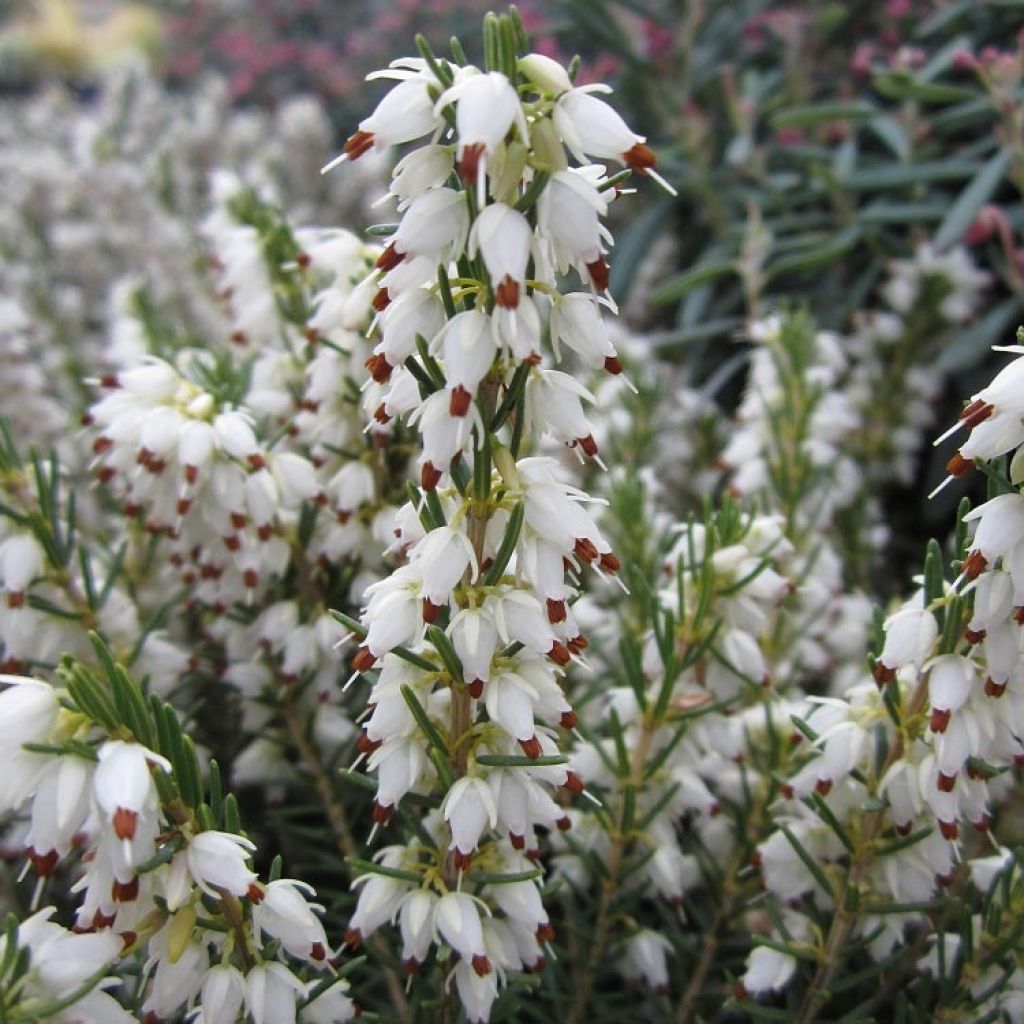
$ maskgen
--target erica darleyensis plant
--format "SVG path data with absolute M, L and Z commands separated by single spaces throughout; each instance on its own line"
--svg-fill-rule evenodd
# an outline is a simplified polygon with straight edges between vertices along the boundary
M 367 405 L 378 422 L 404 415 L 421 437 L 419 487 L 398 514 L 395 547 L 405 559 L 392 575 L 368 588 L 365 612 L 349 625 L 360 641 L 353 668 L 372 680 L 359 750 L 375 778 L 374 835 L 389 839 L 355 883 L 360 896 L 345 939 L 356 947 L 379 927 L 397 918 L 406 970 L 416 973 L 434 955 L 473 1021 L 487 1021 L 499 990 L 516 972 L 540 969 L 554 932 L 542 899 L 539 832 L 570 827 L 566 804 L 586 783 L 568 769 L 562 739 L 577 721 L 563 689 L 563 673 L 588 645 L 571 607 L 586 573 L 615 574 L 620 563 L 594 521 L 589 495 L 568 483 L 555 459 L 534 453 L 543 437 L 562 442 L 584 460 L 601 461 L 587 409 L 594 399 L 577 377 L 555 367 L 564 361 L 617 374 L 622 369 L 600 316 L 609 307 L 605 215 L 629 171 L 654 176 L 655 155 L 592 88 L 575 88 L 569 71 L 542 55 L 528 53 L 514 17 L 486 20 L 486 67 L 440 61 L 422 44 L 420 57 L 400 60 L 378 76 L 398 81 L 345 145 L 340 161 L 355 159 L 370 149 L 423 140 L 397 164 L 390 189 L 402 215 L 366 284 L 377 312 Z M 591 159 L 617 162 L 627 169 L 613 177 Z

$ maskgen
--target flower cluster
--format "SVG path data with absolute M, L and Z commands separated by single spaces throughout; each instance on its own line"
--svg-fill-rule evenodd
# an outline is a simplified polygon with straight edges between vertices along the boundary
M 241 832 L 233 799 L 225 801 L 213 780 L 206 801 L 195 751 L 171 706 L 149 702 L 97 638 L 97 652 L 107 671 L 105 681 L 69 659 L 61 668 L 63 690 L 32 679 L 6 676 L 0 696 L 1 740 L 6 757 L 0 812 L 21 811 L 26 819 L 25 852 L 41 882 L 75 861 L 76 928 L 70 933 L 52 920 L 53 907 L 38 913 L 18 927 L 17 940 L 28 956 L 11 1010 L 64 1021 L 54 1014 L 71 1007 L 77 1021 L 135 1020 L 101 990 L 118 979 L 101 980 L 124 956 L 145 952 L 145 992 L 139 1009 L 146 1020 L 166 1020 L 187 1007 L 207 1022 L 236 1019 L 243 1007 L 252 1024 L 295 1022 L 298 998 L 304 997 L 303 1021 L 347 1021 L 356 1014 L 344 981 L 321 986 L 318 979 L 332 972 L 331 950 L 307 884 L 275 876 L 263 883 L 251 865 L 256 846 Z
M 488 20 L 488 69 L 439 61 L 431 55 L 398 61 L 380 76 L 398 81 L 346 144 L 339 161 L 358 159 L 366 150 L 430 138 L 399 161 L 390 187 L 401 217 L 365 286 L 378 312 L 364 405 L 377 423 L 404 415 L 421 436 L 420 494 L 398 513 L 395 546 L 405 561 L 391 576 L 368 588 L 366 609 L 352 629 L 363 639 L 352 663 L 358 674 L 376 669 L 360 746 L 376 776 L 375 822 L 384 827 L 411 792 L 438 802 L 422 824 L 432 843 L 404 840 L 379 852 L 380 870 L 358 878 L 359 900 L 347 936 L 356 943 L 396 916 L 401 924 L 406 966 L 418 970 L 434 942 L 459 954 L 454 979 L 470 1020 L 485 1021 L 507 972 L 539 968 L 553 931 L 539 895 L 539 832 L 567 828 L 572 821 L 556 791 L 580 792 L 584 784 L 560 752 L 560 732 L 576 723 L 560 677 L 588 643 L 571 609 L 586 569 L 613 575 L 620 565 L 587 508 L 589 496 L 566 482 L 554 459 L 527 454 L 534 441 L 547 437 L 598 461 L 596 435 L 585 408 L 594 398 L 572 375 L 548 365 L 548 344 L 556 364 L 571 351 L 584 366 L 618 374 L 622 369 L 600 313 L 608 299 L 607 231 L 602 222 L 617 183 L 593 159 L 613 160 L 640 174 L 654 175 L 654 153 L 590 87 L 576 88 L 564 68 L 538 53 L 512 58 L 519 44 L 511 18 Z M 570 271 L 580 284 L 566 291 Z

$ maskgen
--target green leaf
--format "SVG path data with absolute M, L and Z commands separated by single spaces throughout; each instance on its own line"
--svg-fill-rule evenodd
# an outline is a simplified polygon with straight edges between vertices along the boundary
M 699 265 L 664 282 L 653 294 L 652 301 L 656 304 L 666 304 L 677 300 L 693 289 L 723 276 L 737 272 L 737 264 L 735 259 L 726 259 Z
M 409 870 L 384 866 L 375 862 L 353 857 L 346 857 L 345 861 L 356 871 L 366 874 L 373 874 L 412 882 L 418 885 L 423 884 L 423 874 Z
M 477 755 L 475 759 L 478 764 L 488 767 L 547 767 L 563 765 L 570 763 L 568 757 L 561 755 L 542 756 L 537 758 L 531 758 L 526 756 L 510 755 Z
M 854 223 L 825 242 L 792 255 L 776 260 L 767 267 L 765 273 L 769 278 L 796 271 L 811 269 L 832 262 L 849 252 L 860 240 L 864 232 L 860 224 Z
M 895 163 L 882 164 L 852 172 L 836 182 L 841 188 L 856 191 L 885 190 L 939 182 L 964 180 L 975 174 L 979 167 L 975 161 L 952 160 L 924 162 L 915 164 Z
M 861 101 L 847 102 L 825 102 L 791 107 L 778 112 L 769 119 L 773 129 L 795 127 L 801 127 L 842 120 L 862 120 L 874 117 L 879 111 L 872 104 Z
M 484 584 L 490 586 L 496 584 L 501 578 L 515 550 L 524 520 L 525 510 L 524 502 L 520 501 L 515 506 L 510 514 L 504 536 L 492 562 L 484 576 Z
M 824 891 L 834 898 L 835 894 L 832 885 L 816 860 L 796 837 L 786 824 L 781 824 L 779 827 L 807 869 Z
M 414 692 L 409 686 L 402 684 L 401 693 L 410 711 L 431 745 L 436 749 L 446 758 L 450 756 L 447 745 Z
M 1004 148 L 999 150 L 982 166 L 951 207 L 931 242 L 938 252 L 943 252 L 959 241 L 975 219 L 981 209 L 990 199 L 1002 180 L 1010 161 L 1011 153 L 1009 149 Z

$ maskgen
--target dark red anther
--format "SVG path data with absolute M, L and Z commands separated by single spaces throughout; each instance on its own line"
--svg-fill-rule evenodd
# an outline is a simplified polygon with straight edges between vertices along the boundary
M 993 698 L 1001 698 L 1006 690 L 1007 682 L 997 683 L 991 677 L 987 677 L 984 686 L 984 692 L 986 696 Z
M 587 538 L 577 538 L 575 542 L 573 550 L 575 555 L 581 560 L 588 563 L 599 557 L 599 553 L 595 544 Z
M 519 306 L 520 291 L 520 287 L 518 282 L 512 279 L 510 275 L 506 274 L 495 290 L 495 298 L 497 305 L 507 309 L 515 309 Z
M 968 580 L 973 580 L 985 569 L 988 564 L 987 560 L 980 550 L 975 549 L 969 553 L 963 564 L 963 572 Z
M 565 666 L 570 662 L 571 658 L 570 651 L 561 643 L 555 640 L 547 654 L 550 659 L 561 666 Z
M 607 372 L 613 375 L 619 375 L 622 371 L 622 366 L 619 360 L 616 356 L 608 356 L 604 361 L 604 367 Z
M 465 185 L 470 185 L 476 182 L 480 161 L 486 151 L 483 143 L 475 143 L 464 148 L 458 162 L 458 173 L 461 180 Z
M 550 623 L 558 623 L 564 621 L 567 615 L 567 611 L 565 602 L 561 600 L 554 600 L 550 598 L 546 600 L 547 613 Z
M 939 823 L 940 832 L 943 838 L 951 842 L 957 839 L 959 835 L 959 829 L 956 821 L 944 821 L 940 820 Z
M 248 887 L 246 893 L 247 897 L 252 904 L 258 905 L 262 903 L 264 898 L 264 892 L 262 888 L 255 883 L 251 883 Z
M 393 371 L 393 368 L 382 354 L 373 354 L 365 360 L 364 366 L 370 371 L 371 376 L 376 383 L 382 384 L 388 381 Z
M 461 871 L 466 871 L 471 867 L 473 856 L 472 852 L 464 852 L 456 848 L 453 854 L 453 861 L 457 869 Z
M 405 257 L 405 253 L 397 250 L 395 242 L 391 242 L 383 251 L 376 261 L 376 267 L 384 272 L 389 271 L 398 265 Z
M 621 563 L 617 556 L 611 552 L 601 553 L 599 564 L 602 569 L 610 573 L 616 573 L 621 567 Z
M 816 792 L 823 797 L 829 793 L 833 785 L 833 780 L 829 779 L 818 779 L 815 786 Z
M 42 877 L 48 877 L 53 874 L 59 862 L 60 857 L 57 851 L 52 849 L 44 854 L 40 854 L 33 848 L 28 848 L 27 855 L 37 876 Z
M 987 635 L 985 629 L 974 631 L 976 630 L 966 629 L 964 633 L 964 639 L 970 644 L 974 645 L 980 643 Z
M 473 396 L 463 385 L 459 384 L 452 391 L 450 395 L 449 408 L 449 414 L 454 417 L 463 417 L 467 415 L 471 406 Z
M 577 724 L 578 718 L 575 712 L 570 710 L 562 713 L 560 717 L 559 724 L 566 729 L 573 729 Z
M 386 824 L 394 812 L 394 805 L 382 805 L 374 800 L 372 816 L 375 823 L 380 824 Z
M 360 130 L 349 137 L 346 141 L 343 147 L 343 153 L 350 160 L 356 160 L 368 151 L 374 143 L 374 133 Z
M 376 662 L 376 657 L 370 652 L 369 648 L 364 645 L 359 647 L 353 659 L 352 664 L 354 670 L 358 672 L 365 672 L 372 668 Z
M 421 603 L 422 605 L 422 617 L 423 621 L 429 624 L 433 624 L 436 620 L 443 605 L 435 604 L 427 598 L 423 598 Z
M 656 165 L 656 157 L 653 151 L 647 146 L 638 142 L 622 155 L 623 162 L 638 174 L 644 174 Z
M 586 264 L 586 268 L 593 283 L 598 292 L 602 292 L 608 289 L 610 276 L 608 266 L 602 255 L 595 260 Z
M 390 303 L 391 299 L 387 288 L 380 288 L 375 294 L 371 304 L 373 309 L 377 312 L 382 312 Z
M 247 589 L 253 589 L 258 585 L 259 579 L 258 572 L 254 569 L 250 568 L 243 571 L 242 576 L 242 581 Z
M 538 926 L 535 935 L 539 943 L 551 942 L 555 937 L 555 930 L 549 922 L 545 922 Z
M 930 722 L 930 728 L 933 733 L 944 733 L 948 726 L 951 715 L 951 709 L 943 709 L 933 708 L 931 713 Z
M 478 678 L 471 681 L 467 686 L 468 694 L 474 699 L 480 699 L 483 693 L 484 683 L 481 679 Z
M 421 469 L 421 485 L 424 491 L 431 491 L 436 488 L 442 476 L 442 471 L 437 469 L 430 461 L 424 463 Z
M 122 902 L 132 902 L 137 899 L 139 891 L 139 879 L 136 875 L 130 881 L 123 883 L 115 879 L 112 886 L 112 897 L 115 901 Z
M 565 788 L 574 793 L 580 794 L 584 791 L 585 785 L 582 779 L 572 771 L 567 771 L 566 776 L 566 780 L 564 784 Z
M 965 425 L 968 429 L 972 429 L 990 417 L 994 411 L 994 406 L 979 399 L 977 399 L 963 409 L 959 417 L 959 421 Z
M 963 476 L 973 469 L 975 464 L 973 460 L 965 458 L 958 452 L 948 461 L 946 468 L 947 472 L 952 476 L 958 478 Z
M 937 778 L 937 788 L 941 791 L 947 793 L 952 792 L 955 787 L 956 781 L 956 775 L 948 775 L 939 771 Z
M 576 439 L 576 443 L 580 446 L 586 455 L 592 458 L 596 456 L 598 452 L 598 446 L 592 434 Z
M 483 977 L 491 973 L 492 967 L 490 960 L 486 955 L 481 954 L 477 954 L 472 957 L 471 965 L 474 971 L 478 976 Z
M 532 759 L 539 758 L 542 754 L 542 748 L 538 738 L 534 736 L 525 740 L 521 739 L 518 741 L 525 755 Z

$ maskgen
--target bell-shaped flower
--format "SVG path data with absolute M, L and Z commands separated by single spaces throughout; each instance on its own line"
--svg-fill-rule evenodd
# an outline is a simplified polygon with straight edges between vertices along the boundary
M 374 378 L 380 381 L 387 380 L 393 368 L 402 364 L 416 349 L 416 336 L 420 336 L 429 344 L 445 324 L 444 308 L 437 296 L 428 288 L 418 288 L 404 293 L 390 303 L 380 316 L 382 338 L 374 350 L 375 356 L 383 360 L 387 367 L 387 372 L 376 363 L 371 368 Z
M 469 412 L 472 401 L 481 382 L 492 366 L 497 350 L 489 317 L 477 308 L 457 314 L 448 323 L 435 340 L 435 346 L 443 353 L 446 387 L 450 395 L 449 414 L 454 417 L 464 417 Z
M 227 891 L 237 896 L 247 896 L 258 875 L 247 865 L 252 853 L 256 848 L 254 843 L 239 835 L 211 830 L 199 833 L 190 840 L 186 853 L 188 870 L 202 891 L 210 895 L 216 895 L 218 889 Z
M 398 200 L 398 210 L 404 210 L 412 200 L 430 190 L 443 186 L 448 180 L 453 169 L 453 155 L 450 147 L 437 144 L 429 144 L 415 149 L 402 158 L 396 165 L 392 174 L 389 194 Z
M 357 946 L 385 923 L 392 920 L 411 887 L 409 882 L 384 875 L 369 873 L 359 876 L 353 883 L 353 887 L 359 887 L 360 891 L 356 906 L 345 935 L 345 941 L 352 946 Z
M 531 53 L 519 59 L 518 67 L 522 74 L 532 83 L 548 94 L 556 97 L 572 89 L 572 82 L 566 69 L 557 61 L 548 56 L 538 53 Z
M 314 890 L 304 882 L 291 879 L 277 879 L 263 887 L 262 898 L 258 901 L 254 900 L 253 919 L 255 927 L 279 940 L 284 948 L 290 955 L 303 960 L 324 961 L 330 952 L 323 926 L 313 910 L 323 911 L 323 907 L 309 902 L 304 892 L 311 896 L 315 894 Z
M 452 836 L 449 848 L 456 851 L 456 861 L 461 868 L 466 868 L 486 827 L 494 828 L 497 824 L 497 808 L 490 789 L 484 779 L 466 776 L 457 780 L 446 795 L 442 808 L 444 820 L 448 822 Z
M 945 731 L 950 721 L 950 713 L 957 710 L 966 702 L 972 691 L 976 672 L 974 663 L 968 658 L 955 654 L 947 654 L 939 656 L 925 664 L 924 668 L 929 672 L 928 681 L 930 699 L 932 707 L 931 728 L 933 732 L 940 733 Z
M 151 766 L 170 772 L 172 767 L 168 761 L 139 744 L 115 740 L 103 743 L 98 752 L 98 762 L 93 781 L 93 794 L 99 809 L 119 840 L 130 842 L 135 836 L 140 817 L 155 818 L 158 804 L 156 791 L 151 772 Z
M 493 969 L 485 946 L 477 900 L 464 892 L 448 892 L 438 900 L 434 916 L 435 928 L 440 937 L 468 963 L 479 976 L 488 975 Z
M 556 357 L 560 359 L 559 344 L 564 344 L 578 354 L 586 366 L 596 369 L 602 367 L 616 373 L 619 368 L 615 349 L 610 340 L 597 304 L 592 296 L 586 293 L 574 292 L 556 298 L 552 307 L 550 320 L 552 344 Z
M 746 970 L 740 979 L 744 990 L 751 995 L 757 995 L 778 991 L 784 988 L 796 970 L 797 962 L 795 957 L 771 947 L 762 945 L 754 948 L 748 956 Z
M 602 255 L 602 240 L 610 240 L 610 236 L 599 220 L 607 211 L 607 202 L 602 194 L 587 177 L 573 170 L 555 172 L 546 185 L 537 201 L 538 232 L 553 245 L 556 264 L 562 272 L 575 265 L 586 269 L 597 290 L 604 291 L 608 285 L 609 275 L 607 266 Z
M 498 995 L 498 986 L 497 975 L 490 971 L 482 975 L 471 963 L 460 961 L 455 965 L 454 974 L 457 991 L 469 1024 L 486 1024 L 490 1019 L 493 1005 Z
M 584 411 L 582 401 L 595 402 L 594 396 L 574 378 L 562 372 L 553 370 L 538 370 L 530 379 L 526 388 L 528 418 L 535 429 L 548 430 L 558 439 L 573 446 L 577 445 L 589 456 L 594 457 L 597 453 L 597 444 L 594 438 L 594 429 Z
M 455 527 L 443 526 L 430 531 L 416 546 L 410 554 L 410 560 L 419 572 L 422 580 L 422 595 L 433 605 L 439 607 L 448 603 L 452 592 L 467 571 L 471 569 L 471 580 L 479 576 L 479 568 L 473 546 L 466 534 Z
M 920 665 L 931 653 L 938 634 L 938 624 L 934 615 L 917 601 L 902 609 L 887 619 L 884 625 L 885 639 L 879 660 L 886 669 L 893 671 L 910 664 Z
M 490 679 L 491 665 L 498 641 L 497 631 L 488 613 L 484 609 L 464 608 L 454 616 L 447 631 L 462 665 L 465 680 L 474 696 L 479 696 L 480 686 L 475 684 L 484 684 Z
M 402 959 L 408 970 L 414 970 L 427 959 L 434 934 L 434 911 L 439 897 L 428 889 L 418 889 L 411 892 L 403 899 L 399 913 L 399 925 L 403 943 Z
M 407 257 L 428 257 L 432 260 L 445 263 L 461 254 L 469 228 L 469 214 L 464 194 L 445 187 L 430 190 L 413 199 L 407 208 L 391 241 L 377 261 L 377 266 L 387 272 Z
M 245 1004 L 253 1024 L 295 1024 L 297 996 L 305 994 L 307 986 L 302 982 L 283 964 L 271 961 L 261 963 L 250 969 L 245 978 Z
M 0 813 L 15 809 L 35 790 L 53 758 L 47 755 L 24 750 L 22 743 L 47 743 L 51 738 L 60 708 L 55 689 L 49 684 L 17 676 L 0 676 L 0 682 L 8 687 L 0 692 L 0 792 Z
M 69 852 L 76 834 L 82 826 L 89 811 L 89 796 L 93 773 L 93 763 L 79 757 L 69 755 L 52 759 L 40 783 L 33 802 L 31 826 L 25 840 L 37 872 L 43 874 L 40 868 L 45 865 L 55 867 L 57 861 Z
M 245 995 L 245 978 L 237 968 L 227 962 L 213 966 L 208 972 L 202 986 L 200 1001 L 204 1024 L 214 1024 L 219 1021 L 232 1021 L 237 1020 Z
M 506 309 L 516 309 L 519 304 L 530 254 L 533 232 L 528 220 L 522 213 L 502 202 L 486 206 L 475 221 L 469 239 L 469 254 L 474 257 L 478 251 L 483 259 L 493 285 L 496 304 Z
M 625 954 L 621 968 L 623 973 L 629 978 L 642 981 L 651 989 L 658 992 L 667 992 L 669 987 L 667 964 L 667 956 L 672 950 L 672 944 L 661 934 L 649 929 L 642 929 L 629 938 L 625 945 Z

